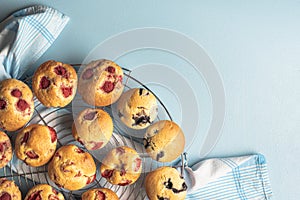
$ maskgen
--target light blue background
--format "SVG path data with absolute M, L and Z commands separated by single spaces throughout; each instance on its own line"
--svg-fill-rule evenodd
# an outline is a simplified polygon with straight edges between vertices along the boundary
M 63 1 L 59 0 L 47 1 L 8 1 L 0 0 L 0 20 L 12 12 L 22 7 L 39 3 L 51 6 L 67 14 L 72 19 L 61 35 L 53 45 L 39 61 L 37 65 L 48 59 L 54 59 L 74 63 L 80 63 L 89 51 L 105 39 L 110 36 L 129 29 L 141 27 L 160 27 L 174 29 L 191 37 L 204 48 L 216 65 L 222 77 L 226 91 L 226 117 L 222 135 L 214 150 L 210 153 L 208 157 L 241 155 L 251 153 L 260 152 L 266 156 L 268 162 L 271 182 L 276 200 L 294 200 L 299 199 L 300 195 L 299 185 L 300 181 L 300 146 L 300 48 L 300 1 L 242 1 L 199 1 L 147 1 L 143 0 L 137 1 Z M 197 159 L 197 152 L 192 156 Z

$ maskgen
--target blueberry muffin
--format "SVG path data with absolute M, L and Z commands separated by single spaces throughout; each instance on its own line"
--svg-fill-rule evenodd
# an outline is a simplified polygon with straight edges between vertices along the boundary
M 117 197 L 116 193 L 109 189 L 105 188 L 94 188 L 96 189 L 91 189 L 83 193 L 81 197 L 82 200 L 115 200 L 119 200 L 118 195 Z
M 33 114 L 34 110 L 33 94 L 29 87 L 24 83 L 18 80 L 14 79 L 7 79 L 0 82 L 0 128 L 9 131 L 15 131 L 19 129 L 25 125 L 31 118 Z
M 113 129 L 113 122 L 109 114 L 101 109 L 95 109 L 87 108 L 81 112 L 75 120 L 73 124 L 72 131 L 73 137 L 82 144 L 89 150 L 95 150 L 100 149 L 106 145 L 110 139 L 112 135 Z
M 4 132 L 0 131 L 0 168 L 1 168 L 5 167 L 12 158 L 12 146 L 9 138 Z
M 3 200 L 21 200 L 22 198 L 21 192 L 20 191 L 17 185 L 12 181 L 8 180 L 4 178 L 1 178 L 0 181 L 0 199 Z
M 118 100 L 122 93 L 125 86 L 122 84 L 123 74 L 122 68 L 112 61 L 103 59 L 99 60 L 93 61 L 86 66 L 83 70 L 80 76 L 79 80 L 78 91 L 81 96 L 85 102 L 91 105 L 100 106 L 107 106 L 112 104 Z
M 124 124 L 130 128 L 135 129 L 143 129 L 149 126 L 156 118 L 158 113 L 157 108 L 157 101 L 155 96 L 149 91 L 145 89 L 141 88 L 135 88 L 125 92 L 121 97 L 119 101 L 117 106 L 118 114 L 121 120 Z
M 63 107 L 69 104 L 73 99 L 75 95 L 77 88 L 77 75 L 75 69 L 71 65 L 59 62 L 53 60 L 49 60 L 41 65 L 36 71 L 33 77 L 32 84 L 33 90 L 36 96 L 41 103 L 47 107 Z
M 145 134 L 144 141 L 144 146 L 147 152 L 151 158 L 157 161 L 162 162 L 170 162 L 176 159 L 184 151 L 185 143 L 185 138 L 184 134 L 179 126 L 174 122 L 167 120 L 162 120 L 155 123 L 148 128 Z
M 39 184 L 30 189 L 26 195 L 25 199 L 23 200 L 64 200 L 64 196 L 49 185 L 45 184 Z
M 44 165 L 51 159 L 55 152 L 57 143 L 57 135 L 55 130 L 51 127 L 43 125 L 37 124 L 32 124 L 20 131 L 17 136 L 15 142 L 15 150 L 16 156 L 27 164 L 31 166 L 36 167 Z
M 70 144 L 70 145 L 63 146 L 59 149 L 58 149 L 48 166 L 48 174 L 50 178 L 57 186 L 70 190 L 78 190 L 93 182 L 96 177 L 96 166 L 94 161 L 91 155 L 78 147 L 74 145 Z
M 102 177 L 106 178 L 109 183 L 116 185 L 124 186 L 132 184 L 137 181 L 137 180 L 140 176 L 142 169 L 142 161 L 137 152 L 129 147 L 123 146 L 122 147 L 118 147 L 110 151 L 103 160 L 100 169 Z
M 145 183 L 145 187 L 147 195 L 148 196 L 150 200 L 184 200 L 186 196 L 187 185 L 186 185 L 185 181 L 178 171 L 174 168 L 170 167 L 161 167 L 151 172 L 146 176 Z

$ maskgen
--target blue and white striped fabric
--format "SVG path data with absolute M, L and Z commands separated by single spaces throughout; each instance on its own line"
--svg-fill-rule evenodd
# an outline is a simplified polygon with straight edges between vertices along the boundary
M 186 200 L 267 200 L 271 198 L 272 194 L 270 183 L 268 175 L 265 157 L 260 154 L 247 156 L 227 158 L 218 158 L 205 160 L 198 163 L 191 168 L 187 167 L 184 172 L 185 179 L 187 180 L 187 184 L 189 188 Z
M 69 17 L 68 17 L 54 9 L 44 6 L 36 5 L 17 11 L 0 23 L 0 81 L 9 78 L 20 78 L 28 68 L 40 58 L 44 52 L 48 49 L 58 36 L 69 21 Z

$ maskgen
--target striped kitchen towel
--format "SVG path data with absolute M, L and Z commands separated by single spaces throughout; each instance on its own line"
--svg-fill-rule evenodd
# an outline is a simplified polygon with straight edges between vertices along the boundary
M 255 155 L 245 156 L 240 157 L 222 158 L 207 159 L 196 164 L 192 168 L 186 167 L 183 174 L 187 182 L 188 188 L 188 194 L 186 198 L 188 200 L 267 200 L 271 198 L 272 194 L 270 183 L 268 175 L 265 157 L 259 153 Z
M 36 5 L 17 11 L 0 23 L 0 81 L 9 78 L 20 78 L 28 68 L 40 58 L 44 52 L 48 49 L 58 36 L 69 21 L 69 17 L 52 8 L 40 5 Z

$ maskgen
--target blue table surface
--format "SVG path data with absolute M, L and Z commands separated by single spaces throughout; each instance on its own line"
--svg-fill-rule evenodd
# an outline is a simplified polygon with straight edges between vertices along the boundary
M 135 28 L 148 27 L 158 27 L 172 29 L 187 35 L 201 45 L 213 61 L 222 77 L 226 96 L 226 115 L 221 137 L 215 147 L 206 157 L 236 156 L 259 152 L 266 156 L 269 168 L 269 173 L 275 199 L 281 200 L 285 199 L 290 200 L 299 199 L 300 193 L 299 187 L 300 179 L 300 164 L 297 160 L 300 154 L 300 61 L 299 57 L 300 51 L 300 25 L 300 1 L 248 1 L 195 1 L 176 1 L 172 0 L 158 1 L 100 1 L 96 0 L 86 1 L 39 1 L 35 0 L 21 1 L 10 1 L 0 0 L 0 20 L 4 18 L 14 11 L 23 7 L 40 3 L 56 8 L 70 17 L 70 22 L 56 41 L 36 64 L 35 68 L 45 60 L 54 59 L 71 63 L 80 63 L 95 46 L 109 37 L 120 32 Z M 192 163 L 200 159 L 199 151 L 200 138 L 196 139 L 189 151 Z M 142 53 L 137 59 L 129 56 L 127 62 L 132 66 L 139 65 L 147 55 Z M 126 62 L 124 57 L 121 62 Z M 196 90 L 197 85 L 193 85 Z

